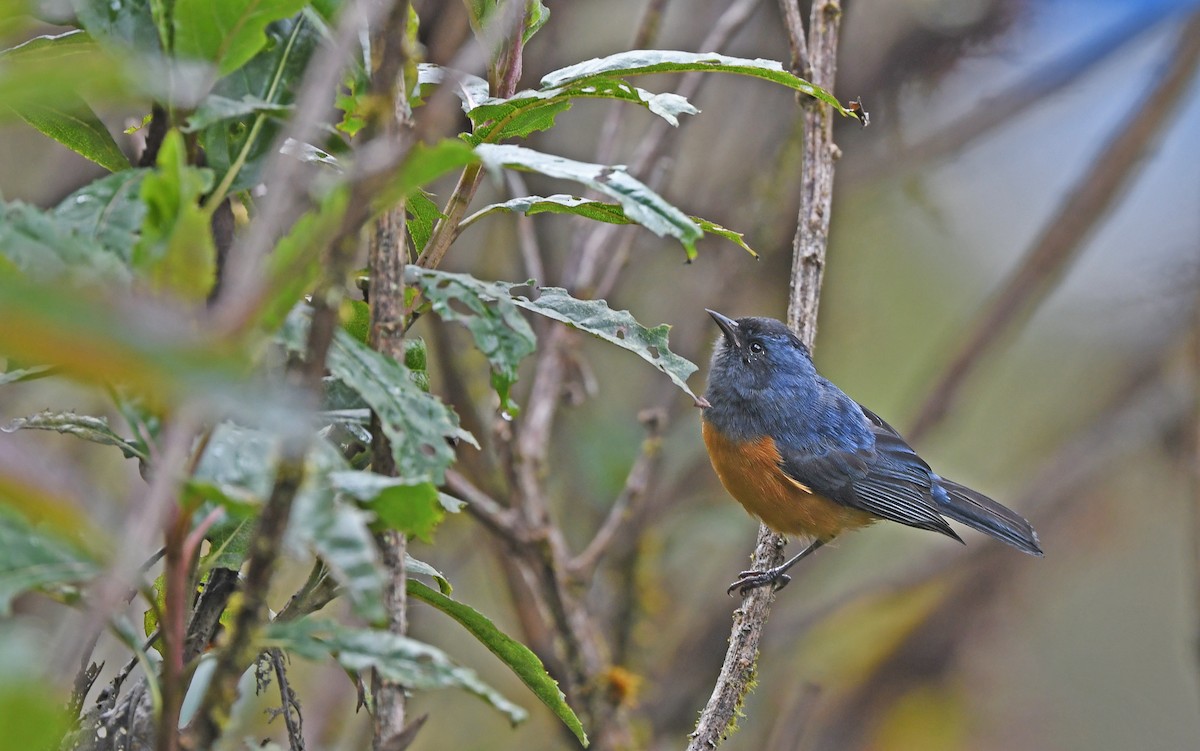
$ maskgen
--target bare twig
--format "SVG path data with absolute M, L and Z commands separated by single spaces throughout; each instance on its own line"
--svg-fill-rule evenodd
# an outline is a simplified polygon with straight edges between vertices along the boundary
M 811 100 L 803 102 L 806 134 L 801 199 L 793 250 L 792 281 L 787 323 L 811 349 L 815 340 L 817 316 L 829 227 L 833 176 L 837 149 L 832 140 L 833 114 L 829 107 Z M 726 656 L 711 696 L 690 738 L 689 751 L 703 751 L 717 747 L 729 731 L 740 706 L 753 681 L 759 644 L 774 596 L 773 588 L 759 588 L 748 593 L 735 611 Z M 813 83 L 828 89 L 835 80 L 837 45 L 841 14 L 840 4 L 834 0 L 817 0 L 812 6 L 809 41 Z M 761 524 L 752 561 L 752 568 L 760 571 L 781 563 L 785 539 Z M 803 29 L 790 28 L 790 37 L 804 37 Z M 798 18 L 797 14 L 785 13 L 785 19 Z
M 279 712 L 283 717 L 288 737 L 290 751 L 305 751 L 305 745 L 303 735 L 303 722 L 299 702 L 287 679 L 284 653 L 279 649 L 271 649 L 267 654 L 275 674 L 280 696 L 280 707 Z
M 1183 29 L 1162 76 L 1144 98 L 1134 104 L 1127 119 L 1119 125 L 1110 139 L 1099 149 L 1090 169 L 1080 177 L 1073 192 L 1045 227 L 1019 266 L 968 328 L 964 341 L 928 394 L 907 436 L 916 442 L 945 418 L 966 382 L 983 359 L 1014 326 L 1030 314 L 1061 279 L 1091 234 L 1137 169 L 1143 153 L 1170 118 L 1194 76 L 1200 56 L 1200 13 L 1194 14 Z
M 637 517 L 650 480 L 661 461 L 661 451 L 662 433 L 665 428 L 666 412 L 662 409 L 653 409 L 643 415 L 641 421 L 646 428 L 647 435 L 642 444 L 640 454 L 635 460 L 628 474 L 622 491 L 611 507 L 605 520 L 585 549 L 568 563 L 568 570 L 577 580 L 586 581 L 592 577 L 599 562 L 617 538 L 628 532 L 630 526 Z
M 779 0 L 780 9 L 784 19 L 784 25 L 787 32 L 791 55 L 789 70 L 794 74 L 808 80 L 812 74 L 808 54 L 808 47 L 803 26 L 799 3 L 792 0 Z

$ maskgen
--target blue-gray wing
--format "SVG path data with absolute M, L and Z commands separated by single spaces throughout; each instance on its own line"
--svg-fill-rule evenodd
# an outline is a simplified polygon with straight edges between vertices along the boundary
M 857 418 L 863 423 L 843 430 L 841 435 L 814 436 L 808 441 L 775 441 L 780 450 L 782 467 L 789 476 L 831 500 L 909 526 L 937 532 L 962 541 L 938 512 L 938 506 L 932 495 L 935 478 L 930 468 L 890 425 L 875 414 L 846 398 L 848 405 L 838 423 L 844 427 Z M 863 441 L 861 435 L 869 435 L 871 440 Z

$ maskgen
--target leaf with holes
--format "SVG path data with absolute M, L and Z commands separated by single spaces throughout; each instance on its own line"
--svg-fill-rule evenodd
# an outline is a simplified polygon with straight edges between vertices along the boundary
M 274 647 L 285 649 L 307 659 L 320 659 L 330 655 L 345 669 L 359 675 L 373 669 L 381 675 L 410 689 L 427 690 L 451 687 L 463 689 L 477 696 L 507 716 L 514 725 L 523 721 L 529 716 L 525 710 L 511 702 L 485 683 L 471 670 L 456 664 L 441 650 L 413 639 L 386 631 L 351 628 L 329 620 L 306 618 L 295 621 L 271 624 L 266 630 L 264 642 L 259 645 L 263 650 Z
M 410 264 L 406 269 L 406 281 L 423 289 L 437 284 L 446 277 L 452 277 L 457 284 L 487 301 L 506 301 L 537 314 L 559 321 L 635 353 L 665 374 L 681 389 L 698 403 L 699 399 L 686 384 L 687 379 L 698 367 L 686 359 L 670 351 L 668 344 L 669 325 L 663 324 L 653 328 L 643 327 L 628 311 L 610 309 L 604 300 L 583 300 L 572 297 L 565 289 L 552 287 L 542 288 L 536 299 L 514 293 L 514 289 L 527 288 L 529 284 L 512 284 L 504 282 L 486 282 L 467 275 L 428 270 Z
M 524 196 L 485 206 L 462 221 L 464 227 L 489 214 L 499 212 L 522 213 L 528 215 L 544 213 L 567 214 L 580 216 L 591 220 L 620 225 L 635 224 L 627 216 L 620 205 L 564 194 L 556 194 L 548 196 Z M 713 222 L 693 216 L 692 220 L 706 233 L 714 234 L 736 244 L 757 258 L 759 254 L 745 243 L 743 234 L 725 228 Z
M 438 398 L 422 390 L 414 381 L 413 371 L 393 359 L 371 349 L 339 329 L 330 348 L 327 365 L 333 375 L 362 396 L 363 400 L 379 415 L 382 428 L 390 442 L 398 474 L 410 481 L 430 481 L 441 485 L 446 468 L 456 460 L 452 441 L 463 440 L 477 446 L 474 437 L 459 427 L 457 415 Z M 288 318 L 279 335 L 280 342 L 291 351 L 303 352 L 309 321 L 309 310 L 299 306 Z
M 521 360 L 534 352 L 536 345 L 536 335 L 506 294 L 507 288 L 502 282 L 486 299 L 479 294 L 480 281 L 468 275 L 429 270 L 418 277 L 422 293 L 431 304 L 433 312 L 443 319 L 462 323 L 471 334 L 478 349 L 492 364 L 492 384 L 499 396 L 501 409 L 508 413 L 515 413 L 516 407 L 510 400 L 510 389 L 517 379 L 517 370 Z
M 685 214 L 642 183 L 627 173 L 623 167 L 594 164 L 572 160 L 513 145 L 480 144 L 474 151 L 490 169 L 506 167 L 536 172 L 552 177 L 576 181 L 598 192 L 616 199 L 627 217 L 658 235 L 675 237 L 682 244 L 689 260 L 696 256 L 695 243 L 704 235 L 699 226 Z
M 111 429 L 106 418 L 77 414 L 73 412 L 57 413 L 47 410 L 28 417 L 14 419 L 0 427 L 0 431 L 11 433 L 20 430 L 48 430 L 74 436 L 95 443 L 117 447 L 128 458 L 148 459 L 148 452 L 141 442 L 121 437 Z
M 784 70 L 781 63 L 773 60 L 740 58 L 712 53 L 700 53 L 666 50 L 634 50 L 578 63 L 549 73 L 542 78 L 541 87 L 545 89 L 577 83 L 599 77 L 618 77 L 656 73 L 705 72 L 729 73 L 755 77 L 785 86 L 818 99 L 832 106 L 844 116 L 861 120 L 860 115 L 846 108 L 829 92 Z

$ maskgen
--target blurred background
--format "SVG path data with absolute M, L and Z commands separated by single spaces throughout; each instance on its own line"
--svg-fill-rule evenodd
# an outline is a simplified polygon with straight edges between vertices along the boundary
M 861 96 L 872 125 L 838 122 L 839 163 L 816 357 L 821 372 L 905 433 L 938 472 L 975 487 L 1024 513 L 1039 530 L 1047 557 L 1034 560 L 965 530 L 966 548 L 935 535 L 887 524 L 848 536 L 805 562 L 773 608 L 759 662 L 758 682 L 727 749 L 1141 749 L 1168 751 L 1200 747 L 1197 478 L 1200 252 L 1199 3 L 1181 0 L 846 0 L 835 93 L 844 101 Z M 667 414 L 665 441 L 646 492 L 642 519 L 587 595 L 611 639 L 639 748 L 682 748 L 721 665 L 734 602 L 723 591 L 747 561 L 758 525 L 724 494 L 703 453 L 697 410 L 654 370 L 604 344 L 580 340 L 549 460 L 554 515 L 576 549 L 586 543 L 623 487 L 645 433 L 637 414 L 653 407 Z M 743 77 L 709 76 L 691 100 L 702 111 L 668 134 L 646 179 L 683 210 L 744 233 L 760 260 L 717 238 L 704 240 L 692 265 L 675 243 L 635 229 L 609 235 L 605 261 L 629 254 L 605 297 L 646 324 L 670 323 L 672 349 L 702 366 L 690 383 L 699 393 L 716 331 L 702 309 L 785 318 L 800 169 L 799 108 L 788 90 Z M 524 88 L 560 66 L 629 49 L 647 1 L 548 2 L 553 17 L 526 49 Z M 515 731 L 467 695 L 418 694 L 412 711 L 431 714 L 413 749 L 561 749 L 573 746 L 544 709 Z M 412 551 L 448 574 L 457 594 L 515 634 L 523 633 L 496 562 L 504 549 L 465 513 L 444 523 L 433 546 Z M 732 6 L 750 10 L 720 52 L 787 61 L 789 53 L 776 2 L 666 1 L 653 47 L 698 51 Z M 0 129 L 0 195 L 50 206 L 98 170 L 25 127 Z M 365 725 L 337 669 L 298 668 L 307 731 L 313 748 L 359 748 Z M 446 265 L 486 278 L 524 279 L 516 220 L 490 217 L 465 231 Z M 466 383 L 441 388 L 480 397 L 457 405 L 469 423 L 493 425 L 485 365 L 464 353 L 462 331 L 421 323 L 444 369 L 464 373 Z M 415 609 L 413 634 L 438 644 L 519 700 L 521 686 L 483 648 L 436 613 Z M 530 145 L 548 152 L 595 162 L 610 108 L 583 101 Z M 563 284 L 578 253 L 580 226 L 565 216 L 530 219 L 545 260 L 544 284 Z M 626 108 L 608 160 L 635 164 L 657 118 Z M 458 3 L 447 3 L 425 33 L 432 60 L 471 34 Z M 25 434 L 55 461 L 113 462 L 108 452 L 56 436 Z M 5 389 L 4 420 L 64 400 L 33 384 Z M 651 91 L 676 91 L 678 79 L 663 75 L 638 82 Z M 529 193 L 568 192 L 571 187 L 529 178 Z M 504 199 L 510 186 L 487 184 L 475 203 Z M 110 113 L 117 131 L 133 113 Z

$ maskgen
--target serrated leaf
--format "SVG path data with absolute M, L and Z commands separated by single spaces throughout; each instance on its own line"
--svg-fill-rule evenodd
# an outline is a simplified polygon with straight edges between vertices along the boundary
M 288 623 L 273 623 L 267 630 L 264 648 L 275 647 L 286 649 L 308 659 L 319 659 L 330 655 L 347 670 L 360 674 L 373 669 L 386 678 L 416 690 L 427 690 L 452 687 L 462 689 L 479 697 L 507 716 L 514 725 L 527 719 L 527 712 L 509 701 L 485 683 L 471 670 L 456 664 L 441 650 L 413 639 L 385 631 L 348 628 L 331 621 L 306 618 Z
M 462 323 L 471 334 L 478 349 L 492 365 L 492 383 L 500 399 L 500 406 L 503 411 L 511 413 L 516 409 L 510 401 L 510 389 L 517 379 L 519 362 L 536 350 L 536 335 L 506 295 L 507 287 L 500 283 L 500 289 L 486 299 L 479 294 L 480 281 L 467 275 L 430 270 L 419 276 L 423 296 L 431 303 L 433 312 L 443 319 Z
M 98 241 L 102 247 L 125 262 L 130 261 L 146 211 L 146 206 L 139 198 L 141 182 L 149 170 L 129 169 L 92 182 L 63 199 L 51 212 L 57 224 L 68 228 L 76 235 Z
M 695 244 L 703 235 L 700 227 L 685 214 L 635 178 L 628 174 L 623 167 L 594 164 L 572 160 L 513 145 L 480 144 L 475 150 L 486 166 L 493 169 L 507 167 L 537 172 L 552 177 L 576 181 L 598 192 L 616 199 L 627 217 L 658 235 L 675 237 L 683 245 L 689 260 L 696 256 Z
M 26 278 L 35 282 L 55 283 L 73 287 L 90 285 L 121 288 L 130 284 L 131 275 L 123 260 L 96 240 L 78 235 L 69 224 L 28 205 L 13 203 L 0 206 L 0 255 Z
M 17 110 L 18 116 L 33 128 L 113 173 L 130 168 L 130 163 L 106 127 L 86 103 L 70 92 L 63 92 L 55 104 L 31 102 Z
M 325 561 L 360 616 L 374 622 L 383 618 L 382 594 L 383 580 L 376 546 L 369 530 L 370 514 L 338 499 L 330 476 L 350 469 L 337 450 L 325 441 L 315 441 L 307 455 L 305 476 L 293 504 L 287 539 L 290 548 L 312 549 Z M 224 422 L 215 428 L 188 488 L 207 499 L 227 506 L 230 498 L 237 504 L 261 505 L 273 486 L 278 441 L 265 433 Z M 235 531 L 228 525 L 213 534 L 217 544 Z
M 133 265 L 142 272 L 156 289 L 172 292 L 190 300 L 199 300 L 208 295 L 215 281 L 216 257 L 209 216 L 199 205 L 199 198 L 213 186 L 212 171 L 188 166 L 185 141 L 179 131 L 170 131 L 164 139 L 158 154 L 157 169 L 144 177 L 139 193 L 147 208 L 139 241 L 133 250 Z
M 217 63 L 219 77 L 223 77 L 243 66 L 268 44 L 265 28 L 272 22 L 292 16 L 304 8 L 305 0 L 176 0 L 173 12 L 175 53 L 182 57 L 193 57 Z
M 558 114 L 569 108 L 575 99 L 598 98 L 629 102 L 642 106 L 674 126 L 678 126 L 678 116 L 686 114 L 698 114 L 698 110 L 683 96 L 671 93 L 656 94 L 634 86 L 618 78 L 594 77 L 577 84 L 546 89 L 521 91 L 506 99 L 490 98 L 479 103 L 467 113 L 477 126 L 472 136 L 474 142 L 498 142 L 511 137 L 523 137 L 535 131 L 551 128 Z
M 343 493 L 360 502 L 362 507 L 375 515 L 377 521 L 371 526 L 378 531 L 384 529 L 393 529 L 432 543 L 432 532 L 445 515 L 438 499 L 437 487 L 429 482 L 413 482 L 400 478 L 390 477 L 366 471 L 338 471 L 330 474 L 330 482 L 336 491 Z
M 87 441 L 119 448 L 126 458 L 138 458 L 144 460 L 149 458 L 146 449 L 140 443 L 121 437 L 110 428 L 107 418 L 82 415 L 71 412 L 56 412 L 48 410 L 27 417 L 14 419 L 0 427 L 0 431 L 9 433 L 21 430 L 47 430 L 75 436 Z
M 430 481 L 441 485 L 445 470 L 455 459 L 455 452 L 448 440 L 464 440 L 477 446 L 473 437 L 459 427 L 457 415 L 435 396 L 425 392 L 414 383 L 412 373 L 407 367 L 371 349 L 339 330 L 335 334 L 327 362 L 330 372 L 361 395 L 366 403 L 378 414 L 385 434 L 391 443 L 397 473 L 410 481 Z M 308 324 L 307 310 L 297 308 L 288 318 L 279 337 L 285 346 L 294 351 L 303 350 Z
M 568 727 L 584 747 L 588 747 L 588 740 L 579 718 L 567 703 L 556 681 L 550 677 L 541 661 L 529 648 L 500 631 L 491 620 L 466 604 L 454 600 L 416 580 L 409 578 L 406 586 L 408 594 L 442 611 L 458 622 L 495 655 Z
M 611 309 L 604 300 L 583 300 L 572 297 L 565 289 L 553 287 L 540 288 L 540 293 L 535 299 L 513 294 L 513 290 L 529 285 L 481 281 L 468 275 L 428 270 L 410 264 L 406 269 L 406 281 L 423 289 L 440 283 L 443 277 L 453 276 L 457 284 L 470 289 L 483 300 L 507 300 L 519 307 L 561 322 L 633 352 L 662 372 L 695 401 L 700 401 L 686 383 L 687 378 L 698 369 L 696 365 L 670 351 L 668 344 L 669 325 L 664 324 L 651 328 L 643 327 L 628 311 Z
M 548 196 L 524 196 L 486 206 L 465 219 L 462 224 L 466 226 L 491 213 L 500 212 L 514 212 L 529 215 L 544 213 L 569 214 L 607 223 L 621 225 L 635 224 L 627 216 L 620 205 L 564 194 L 556 194 Z M 759 254 L 745 243 L 744 235 L 702 218 L 690 217 L 704 232 L 714 234 L 736 244 L 757 258 Z
M 21 593 L 39 588 L 78 583 L 97 574 L 100 568 L 93 559 L 65 541 L 30 523 L 27 519 L 0 505 L 0 617 L 10 617 L 12 601 Z
M 665 50 L 635 50 L 600 58 L 596 58 L 551 72 L 541 79 L 542 89 L 562 86 L 600 76 L 615 77 L 660 73 L 672 73 L 696 71 L 730 73 L 755 77 L 785 86 L 818 99 L 832 106 L 844 116 L 860 119 L 858 115 L 845 107 L 833 96 L 823 89 L 784 70 L 781 63 L 773 60 L 740 58 L 712 53 L 699 53 Z
M 418 255 L 423 251 L 431 236 L 436 223 L 445 216 L 427 192 L 419 190 L 410 195 L 405 205 L 408 218 L 406 224 L 413 250 Z

